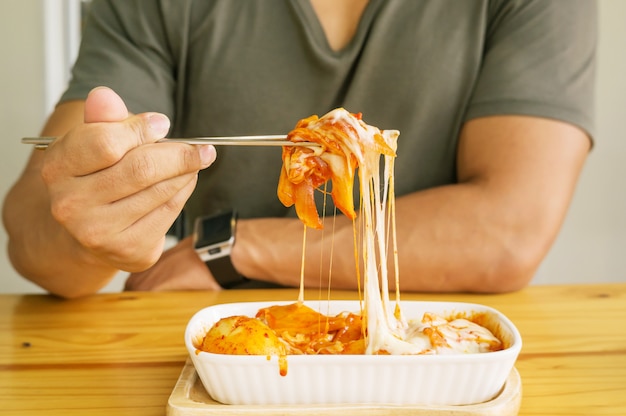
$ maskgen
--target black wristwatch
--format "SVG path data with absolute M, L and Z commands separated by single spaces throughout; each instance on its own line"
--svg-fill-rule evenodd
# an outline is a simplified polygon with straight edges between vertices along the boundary
M 207 266 L 220 286 L 226 289 L 233 288 L 242 284 L 248 281 L 245 277 L 238 273 L 232 264 L 230 255 L 235 242 L 235 235 L 237 216 L 236 211 L 230 211 L 216 215 L 196 218 L 194 229 L 194 249 Z

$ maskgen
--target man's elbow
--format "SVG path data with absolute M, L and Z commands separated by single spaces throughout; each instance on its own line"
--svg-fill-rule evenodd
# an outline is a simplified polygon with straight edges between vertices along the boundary
M 505 293 L 518 291 L 528 286 L 532 280 L 537 270 L 547 253 L 549 245 L 541 243 L 537 241 L 532 241 L 528 243 L 519 243 L 505 246 L 500 250 L 498 254 L 493 260 L 493 266 L 483 282 L 485 292 L 496 293 Z

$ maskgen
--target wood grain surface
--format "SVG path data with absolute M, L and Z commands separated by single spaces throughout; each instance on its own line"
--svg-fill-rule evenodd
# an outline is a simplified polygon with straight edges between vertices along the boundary
M 247 301 L 294 300 L 298 297 L 295 289 L 237 291 L 103 294 L 76 300 L 64 300 L 44 295 L 0 295 L 0 415 L 166 415 L 168 402 L 187 359 L 183 336 L 186 323 L 196 311 L 211 304 Z M 626 415 L 626 283 L 585 285 L 533 286 L 514 293 L 499 295 L 453 294 L 404 294 L 403 298 L 409 300 L 473 302 L 494 307 L 510 318 L 522 333 L 523 348 L 516 365 L 523 387 L 520 415 Z M 356 293 L 333 291 L 333 299 L 356 299 Z M 326 298 L 326 293 L 306 292 L 307 300 Z

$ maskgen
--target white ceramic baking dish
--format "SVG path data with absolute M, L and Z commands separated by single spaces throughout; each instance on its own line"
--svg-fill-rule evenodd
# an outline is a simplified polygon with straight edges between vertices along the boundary
M 294 302 L 250 302 L 216 305 L 200 310 L 189 321 L 185 334 L 185 343 L 197 372 L 204 386 L 213 399 L 224 404 L 249 405 L 311 404 L 357 403 L 364 404 L 382 404 L 459 405 L 481 403 L 494 398 L 501 390 L 514 365 L 522 345 L 520 333 L 511 321 L 497 310 L 483 305 L 466 303 L 402 301 L 403 315 L 409 320 L 420 319 L 425 312 L 433 312 L 446 317 L 479 314 L 487 317 L 485 325 L 504 343 L 505 349 L 495 352 L 475 354 L 447 355 L 287 355 L 288 375 L 280 376 L 278 357 L 213 354 L 197 350 L 207 331 L 221 318 L 236 315 L 254 316 L 263 307 L 286 304 Z M 333 315 L 346 311 L 356 312 L 360 309 L 357 301 L 338 301 L 304 302 L 321 313 Z

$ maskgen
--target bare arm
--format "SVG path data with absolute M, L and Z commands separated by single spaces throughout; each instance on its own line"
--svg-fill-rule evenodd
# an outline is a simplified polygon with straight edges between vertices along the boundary
M 526 285 L 547 253 L 563 221 L 589 148 L 589 140 L 585 133 L 576 127 L 558 121 L 521 116 L 500 116 L 473 120 L 466 124 L 461 134 L 458 152 L 458 184 L 430 189 L 398 198 L 396 206 L 400 264 L 401 289 L 415 291 L 464 291 L 501 292 L 515 290 Z M 297 285 L 300 273 L 302 226 L 297 220 L 280 219 L 241 220 L 233 256 L 236 267 L 244 274 L 284 284 Z M 332 280 L 333 286 L 347 288 L 356 286 L 351 223 L 345 217 L 337 218 L 335 233 Z M 320 285 L 320 246 L 325 248 L 324 259 L 330 259 L 330 233 L 327 229 L 325 234 L 309 231 L 307 243 L 310 266 L 307 270 L 307 285 Z
M 59 105 L 43 130 L 43 134 L 62 137 L 45 151 L 34 151 L 23 173 L 6 197 L 3 207 L 3 221 L 9 235 L 9 256 L 15 268 L 24 276 L 51 292 L 67 297 L 75 297 L 95 292 L 107 282 L 118 269 L 133 271 L 145 269 L 155 263 L 161 254 L 165 233 L 195 187 L 198 170 L 209 165 L 215 158 L 214 148 L 183 145 L 150 145 L 166 135 L 169 123 L 164 116 L 155 114 L 129 115 L 123 102 L 111 90 L 99 89 L 91 93 L 86 102 L 71 102 Z
M 8 254 L 13 265 L 19 273 L 36 283 L 54 293 L 63 293 L 71 297 L 96 291 L 110 279 L 117 270 L 113 267 L 89 257 L 79 249 L 75 240 L 52 218 L 46 186 L 41 176 L 41 171 L 44 161 L 44 151 L 33 150 L 23 172 L 6 197 L 3 208 L 3 221 L 9 236 Z M 51 116 L 41 134 L 47 136 L 60 136 L 83 122 L 84 102 L 74 101 L 59 105 Z M 55 262 L 50 260 L 58 258 L 60 252 L 69 259 L 64 262 Z M 81 277 L 80 269 L 90 269 L 90 274 L 84 273 Z M 66 292 L 65 286 L 73 287 L 73 290 Z M 75 261 L 68 261 L 71 256 Z M 58 279 L 51 280 L 54 275 Z

